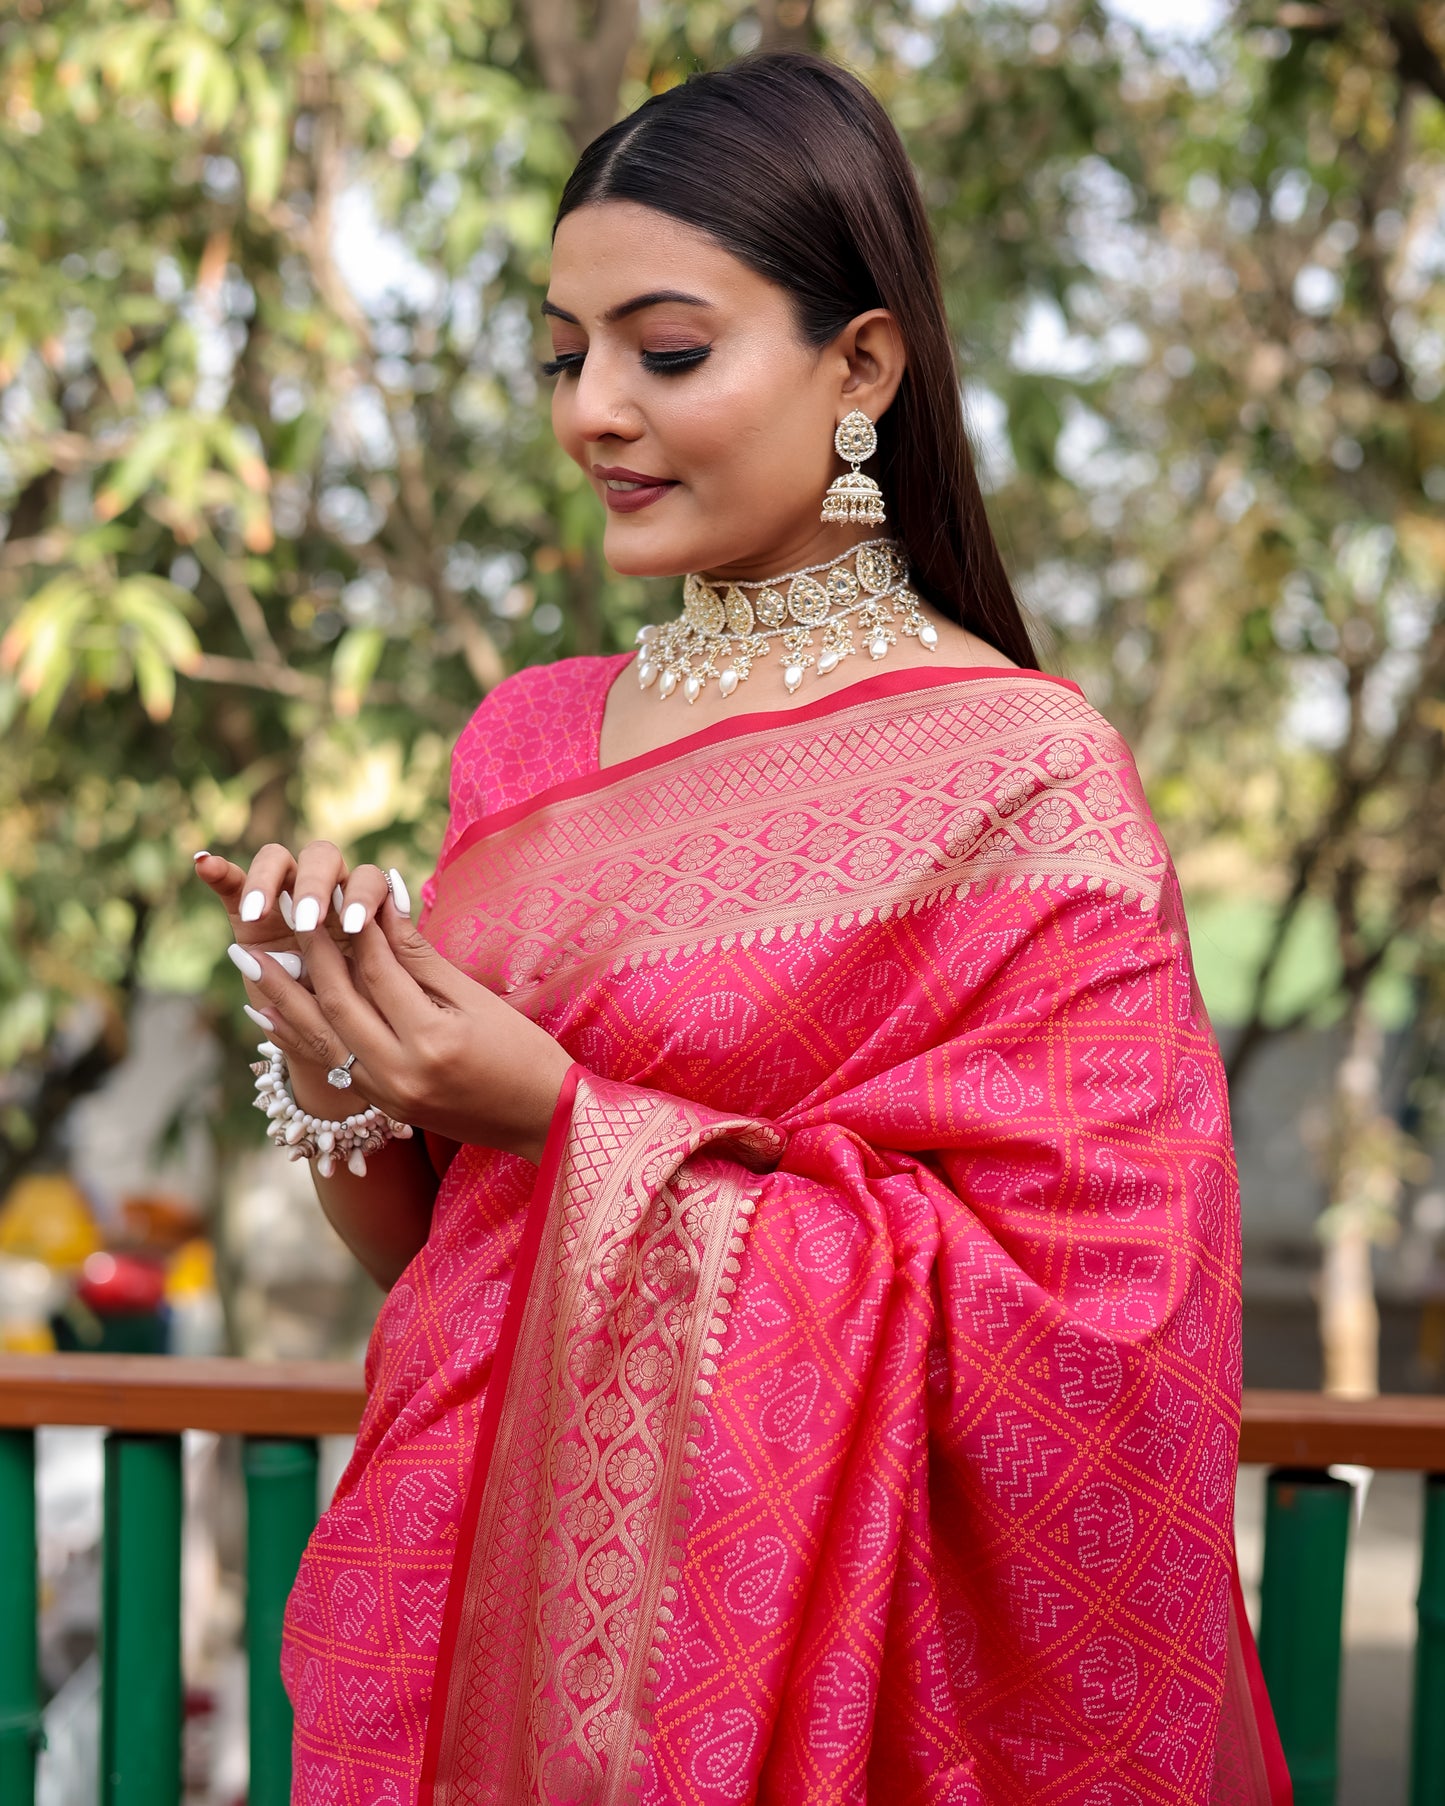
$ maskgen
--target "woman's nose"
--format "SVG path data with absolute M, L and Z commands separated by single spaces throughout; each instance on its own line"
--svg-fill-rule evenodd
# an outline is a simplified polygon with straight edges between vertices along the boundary
M 590 443 L 610 438 L 635 439 L 641 432 L 640 417 L 628 394 L 620 372 L 610 360 L 589 356 L 579 373 L 574 398 L 574 423 L 581 437 Z

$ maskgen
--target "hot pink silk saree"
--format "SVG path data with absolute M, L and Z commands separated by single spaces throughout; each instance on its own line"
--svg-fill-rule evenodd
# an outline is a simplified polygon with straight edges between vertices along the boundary
M 1239 1222 L 1223 1074 L 1192 976 L 1178 888 L 1123 744 L 1071 685 L 1035 674 L 988 670 L 885 674 L 786 715 L 744 717 L 619 768 L 595 770 L 595 721 L 616 661 L 577 661 L 495 691 L 459 746 L 454 782 L 486 793 L 455 816 L 424 920 L 449 959 L 545 1025 L 575 1057 L 540 1168 L 474 1147 L 447 1170 L 429 1242 L 387 1299 L 369 1353 L 370 1401 L 356 1455 L 307 1552 L 288 1613 L 284 1666 L 295 1714 L 299 1806 L 885 1802 L 1281 1806 L 1289 1790 L 1232 1570 L 1232 1514 L 1240 1381 Z M 555 760 L 515 801 L 475 774 L 504 772 L 530 734 Z

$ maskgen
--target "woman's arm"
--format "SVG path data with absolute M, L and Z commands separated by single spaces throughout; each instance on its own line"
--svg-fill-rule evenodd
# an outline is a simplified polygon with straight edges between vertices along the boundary
M 321 1209 L 337 1233 L 375 1282 L 388 1291 L 427 1239 L 439 1181 L 423 1135 L 393 1141 L 367 1157 L 366 1176 L 357 1178 L 340 1161 L 333 1176 L 323 1179 L 314 1162 L 310 1165 Z M 344 1095 L 328 1085 L 323 1069 L 292 1063 L 290 1087 L 300 1108 L 328 1120 L 345 1112 Z

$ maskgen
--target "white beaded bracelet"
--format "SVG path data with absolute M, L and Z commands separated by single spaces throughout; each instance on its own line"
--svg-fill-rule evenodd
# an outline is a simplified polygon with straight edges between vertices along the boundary
M 254 1106 L 268 1114 L 267 1136 L 275 1143 L 288 1149 L 291 1159 L 314 1159 L 320 1176 L 329 1178 L 335 1171 L 338 1158 L 344 1158 L 348 1169 L 359 1178 L 367 1174 L 366 1158 L 393 1139 L 410 1139 L 414 1132 L 411 1126 L 392 1118 L 375 1106 L 341 1120 L 321 1119 L 300 1109 L 288 1089 L 286 1061 L 281 1049 L 268 1040 L 259 1043 L 257 1049 L 264 1059 L 251 1064 L 257 1095 Z

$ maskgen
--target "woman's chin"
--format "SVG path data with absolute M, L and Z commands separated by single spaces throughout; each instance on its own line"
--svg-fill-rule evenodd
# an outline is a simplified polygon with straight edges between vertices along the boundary
M 689 553 L 687 536 L 654 528 L 637 516 L 609 516 L 603 540 L 603 554 L 610 568 L 619 575 L 643 578 L 664 578 L 680 576 L 697 567 Z

